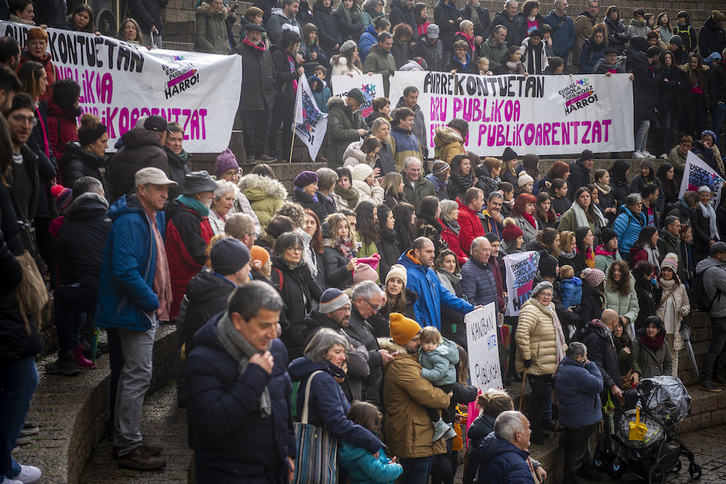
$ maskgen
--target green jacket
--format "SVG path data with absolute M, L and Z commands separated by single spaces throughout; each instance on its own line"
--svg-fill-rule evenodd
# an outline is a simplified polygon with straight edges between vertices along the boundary
M 352 112 L 350 107 L 346 105 L 344 99 L 337 97 L 333 97 L 328 100 L 327 105 L 329 109 L 327 130 L 328 138 L 328 149 L 327 156 L 329 168 L 335 169 L 343 166 L 343 156 L 346 149 L 350 143 L 360 140 L 361 137 L 357 130 L 362 129 L 369 130 L 369 128 L 361 116 L 360 111 Z
M 497 46 L 490 37 L 482 44 L 481 49 L 481 55 L 489 59 L 490 63 L 490 69 L 492 70 L 502 65 L 500 61 L 507 52 L 508 48 L 506 41 L 501 44 L 502 45 Z
M 238 186 L 241 192 L 246 196 L 250 203 L 252 209 L 257 216 L 262 230 L 266 229 L 271 219 L 287 198 L 287 192 L 282 183 L 277 180 L 264 176 L 253 174 L 248 174 L 240 179 Z
M 363 66 L 364 73 L 372 72 L 382 74 L 384 87 L 384 96 L 389 97 L 390 77 L 396 70 L 395 60 L 392 54 L 385 52 L 376 42 L 370 49 Z
M 405 173 L 401 173 L 403 177 L 404 186 L 403 191 L 406 201 L 415 207 L 417 213 L 419 209 L 422 201 L 427 196 L 436 196 L 435 188 L 432 182 L 424 177 L 423 173 L 415 184 L 415 188 L 411 186 L 411 184 L 407 179 Z
M 215 12 L 208 3 L 204 2 L 196 11 L 196 33 L 194 50 L 198 52 L 227 55 L 231 53 L 225 21 L 228 14 L 227 9 L 223 7 L 219 12 Z

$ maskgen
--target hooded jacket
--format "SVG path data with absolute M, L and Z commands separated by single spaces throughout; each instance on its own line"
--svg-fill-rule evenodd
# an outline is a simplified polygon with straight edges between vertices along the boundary
M 296 32 L 302 37 L 302 28 L 296 18 L 297 17 L 287 18 L 282 8 L 273 8 L 271 11 L 270 17 L 266 24 L 267 33 L 270 39 L 273 44 L 279 44 L 281 38 L 284 30 L 290 30 Z
M 221 313 L 206 324 L 197 332 L 195 349 L 189 354 L 186 364 L 186 389 L 187 393 L 189 440 L 190 446 L 198 456 L 219 472 L 218 479 L 223 481 L 231 475 L 262 475 L 267 469 L 278 468 L 284 473 L 286 456 L 296 457 L 296 441 L 292 423 L 291 406 L 292 383 L 287 373 L 287 354 L 281 340 L 273 340 L 269 351 L 274 359 L 274 364 L 270 375 L 258 365 L 248 365 L 243 374 L 239 374 L 239 362 L 232 358 L 219 341 L 218 322 L 227 313 Z M 259 401 L 265 388 L 270 392 L 271 414 L 269 418 L 262 418 L 259 410 Z
M 178 327 L 184 327 L 182 336 L 187 355 L 189 355 L 196 345 L 194 334 L 216 315 L 226 310 L 227 306 L 227 300 L 236 287 L 231 281 L 205 267 L 189 281 L 179 315 L 178 322 Z
M 709 314 L 711 318 L 722 317 L 726 316 L 726 263 L 723 263 L 714 258 L 709 256 L 698 263 L 695 270 L 696 276 L 704 275 L 703 279 L 704 289 L 708 297 L 713 300 L 712 308 Z M 703 274 L 708 270 L 708 278 Z
M 406 269 L 408 278 L 406 287 L 417 294 L 418 298 L 414 306 L 417 321 L 423 326 L 434 326 L 441 331 L 441 306 L 449 307 L 463 314 L 470 312 L 474 309 L 473 305 L 457 297 L 443 287 L 435 272 L 429 267 L 425 267 L 413 258 L 413 250 L 411 249 L 400 256 L 398 263 L 403 265 Z
M 534 484 L 534 478 L 527 462 L 530 453 L 520 449 L 510 442 L 497 437 L 493 432 L 484 438 L 477 452 L 480 457 L 479 464 L 479 482 L 486 482 L 490 484 Z
M 613 224 L 613 228 L 617 234 L 619 244 L 619 252 L 628 254 L 632 246 L 637 240 L 641 230 L 646 224 L 645 217 L 642 212 L 637 216 L 628 208 L 623 204 L 619 208 L 620 213 L 616 218 Z
M 369 25 L 361 36 L 359 40 L 358 45 L 360 52 L 360 56 L 361 62 L 365 62 L 365 58 L 366 58 L 370 49 L 373 45 L 377 43 L 377 33 L 373 25 Z
M 226 55 L 231 53 L 225 21 L 229 12 L 226 7 L 222 7 L 219 12 L 215 12 L 207 2 L 203 2 L 197 9 L 195 13 L 196 23 L 195 43 L 194 50 L 198 52 Z
M 370 47 L 363 66 L 363 71 L 367 72 L 379 73 L 383 76 L 384 95 L 389 97 L 390 81 L 390 77 L 396 72 L 396 66 L 395 59 L 391 53 L 382 49 L 378 43 L 376 43 Z
M 101 175 L 100 168 L 105 167 L 108 161 L 107 157 L 100 157 L 89 151 L 82 149 L 80 145 L 77 141 L 69 142 L 65 151 L 60 159 L 60 176 L 62 184 L 67 187 L 72 188 L 76 181 L 83 176 L 90 176 L 100 181 L 104 188 L 104 192 L 109 196 L 104 178 Z
M 419 104 L 416 104 L 413 109 L 414 115 L 414 122 L 412 131 L 419 143 L 421 154 L 426 157 L 427 153 L 427 132 L 424 114 Z M 396 104 L 396 108 L 407 107 L 403 95 Z
M 436 386 L 449 385 L 456 383 L 456 366 L 459 362 L 459 353 L 456 344 L 452 341 L 442 337 L 438 347 L 431 352 L 419 351 L 418 360 L 422 367 L 421 376 Z
M 584 365 L 569 357 L 564 357 L 555 376 L 554 383 L 559 403 L 559 419 L 561 427 L 575 429 L 595 424 L 602 420 L 602 414 L 600 394 L 603 390 L 603 379 L 596 363 L 591 361 Z
M 700 29 L 698 37 L 698 47 L 701 55 L 704 58 L 708 56 L 713 52 L 722 53 L 726 45 L 726 34 L 724 33 L 724 29 L 720 28 L 711 15 L 704 23 L 703 27 Z
M 351 484 L 365 484 L 371 482 L 393 484 L 395 480 L 403 473 L 403 467 L 397 463 L 391 463 L 385 453 L 384 448 L 379 449 L 379 454 L 377 458 L 372 454 L 364 449 L 344 440 L 340 445 L 338 452 L 339 463 L 347 469 Z
M 116 200 L 125 195 L 133 192 L 135 185 L 134 177 L 138 170 L 148 167 L 155 167 L 161 169 L 165 174 L 169 173 L 168 159 L 166 153 L 162 147 L 159 137 L 152 131 L 140 127 L 129 130 L 121 136 L 123 146 L 113 157 L 109 165 L 107 176 L 110 181 L 111 195 L 112 200 Z
M 104 281 L 105 291 L 99 291 L 96 312 L 96 322 L 98 326 L 140 331 L 145 331 L 151 328 L 152 320 L 148 313 L 155 311 L 159 308 L 159 299 L 152 289 L 156 268 L 156 259 L 157 249 L 149 219 L 135 195 L 128 196 L 124 195 L 112 205 L 108 213 L 113 223 L 105 246 L 102 266 L 99 280 Z M 157 212 L 155 222 L 163 239 L 166 226 L 164 212 Z
M 357 129 L 363 129 L 368 131 L 368 126 L 363 119 L 359 110 L 354 113 L 341 97 L 331 97 L 328 102 L 329 113 L 328 120 L 328 167 L 335 168 L 343 166 L 343 156 L 348 146 L 351 142 L 358 141 L 361 137 Z
M 442 126 L 437 128 L 436 127 L 434 138 L 435 152 L 437 157 L 450 164 L 452 159 L 459 154 L 465 154 L 464 141 L 462 136 L 456 129 L 446 126 Z
M 519 322 L 515 336 L 517 347 L 516 365 L 518 373 L 524 370 L 523 361 L 532 359 L 532 365 L 528 368 L 527 373 L 533 375 L 552 375 L 557 368 L 556 353 L 556 333 L 552 316 L 536 299 L 532 298 L 524 302 L 520 309 L 519 316 Z
M 259 220 L 261 228 L 265 229 L 276 212 L 287 198 L 287 192 L 283 184 L 277 180 L 260 175 L 250 174 L 241 178 L 238 185 L 242 193 L 246 196 L 250 203 L 252 209 L 256 214 Z

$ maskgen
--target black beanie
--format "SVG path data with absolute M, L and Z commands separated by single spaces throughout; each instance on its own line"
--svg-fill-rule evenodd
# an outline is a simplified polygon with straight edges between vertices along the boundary
M 612 239 L 617 237 L 617 234 L 613 229 L 605 227 L 601 232 L 601 233 L 600 237 L 603 244 L 605 245 Z
M 551 277 L 553 278 L 557 276 L 556 269 L 558 264 L 558 260 L 551 255 L 547 253 L 548 254 L 542 254 L 540 259 L 539 266 L 539 272 L 542 277 Z

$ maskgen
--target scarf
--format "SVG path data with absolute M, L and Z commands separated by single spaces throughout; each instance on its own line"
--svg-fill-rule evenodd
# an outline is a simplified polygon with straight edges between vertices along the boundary
M 543 72 L 542 61 L 542 57 L 541 55 L 543 47 L 543 42 L 540 42 L 537 46 L 533 46 L 530 41 L 528 43 L 527 64 L 527 72 L 532 73 L 538 74 Z
M 454 274 L 442 269 L 438 271 L 438 274 L 445 276 L 445 278 L 449 281 L 452 286 L 453 287 L 459 284 L 461 284 L 460 283 L 462 279 L 462 275 L 460 273 Z
M 203 205 L 200 201 L 193 197 L 186 195 L 179 195 L 176 199 L 186 207 L 196 212 L 200 215 L 204 217 L 209 217 L 209 208 Z
M 590 222 L 585 212 L 582 208 L 578 203 L 572 203 L 571 208 L 575 214 L 577 226 L 580 227 L 584 227 L 589 226 Z M 607 222 L 598 207 L 594 206 L 595 220 L 592 221 L 596 227 L 603 227 L 607 225 Z
M 352 186 L 347 189 L 342 188 L 339 184 L 336 183 L 334 189 L 335 194 L 342 198 L 346 203 L 351 210 L 352 210 L 357 206 L 359 197 L 359 191 Z
M 342 368 L 335 365 L 328 360 L 325 360 L 325 370 L 334 377 L 339 379 L 343 379 L 347 376 L 346 372 Z
M 586 250 L 585 254 L 581 254 L 583 257 L 586 263 L 589 268 L 594 269 L 595 267 L 595 255 L 591 246 L 588 246 Z M 579 252 L 576 247 L 576 252 L 580 253 Z
M 293 75 L 296 71 L 295 66 L 295 61 L 293 57 L 287 54 L 287 58 L 289 63 L 290 69 L 290 71 Z M 295 92 L 297 92 L 297 88 L 298 84 L 297 79 L 293 78 L 292 83 L 294 93 Z
M 340 238 L 333 242 L 332 246 L 343 254 L 346 258 L 346 259 L 350 260 L 354 257 L 354 253 L 353 244 L 352 240 L 348 238 Z
M 218 339 L 225 350 L 234 360 L 238 361 L 238 372 L 241 377 L 248 368 L 250 358 L 255 354 L 263 354 L 264 352 L 253 347 L 234 327 L 228 312 L 225 312 L 217 324 L 217 335 Z M 265 387 L 260 398 L 259 404 L 261 417 L 265 418 L 271 415 L 271 400 L 268 387 Z M 271 346 L 271 342 L 266 349 L 269 350 Z
M 319 203 L 319 198 L 318 200 L 317 192 L 315 195 L 311 195 L 304 191 L 303 189 L 299 188 L 295 187 L 297 188 L 294 188 L 294 192 L 299 194 L 303 194 L 303 193 L 309 196 L 315 203 Z
M 534 216 L 530 214 L 522 213 L 521 216 L 536 230 L 538 229 L 536 220 L 535 220 Z
M 481 25 L 478 10 L 477 12 L 478 5 L 474 6 L 468 5 L 467 3 L 467 8 L 469 9 L 470 13 L 470 20 L 474 26 L 475 31 L 476 33 L 476 27 L 480 25 Z
M 456 220 L 449 220 L 451 221 L 441 218 L 443 219 L 438 219 L 441 221 L 442 225 L 444 225 L 448 228 L 458 236 L 460 230 L 460 226 Z
M 426 178 L 434 184 L 435 192 L 438 193 L 443 189 L 446 190 L 447 186 L 447 182 L 438 177 L 437 177 L 431 173 L 427 175 L 426 174 Z
M 475 42 L 475 37 L 467 34 L 459 30 L 458 34 L 460 34 L 467 42 L 470 48 L 472 53 L 476 51 Z
M 598 183 L 595 183 L 596 187 L 601 191 L 601 193 L 608 195 L 611 190 L 611 187 L 608 185 L 602 185 Z
M 555 339 L 556 347 L 556 357 L 557 365 L 559 365 L 565 355 L 565 350 L 567 346 L 563 330 L 559 319 L 556 312 L 554 304 L 551 303 L 546 306 L 542 305 L 540 302 L 533 298 L 529 301 L 531 301 L 542 310 L 551 316 L 556 335 Z
M 710 239 L 714 240 L 718 240 L 720 239 L 716 223 L 716 215 L 714 210 L 712 206 L 708 202 L 705 206 L 703 203 L 699 202 L 699 206 L 701 210 L 703 216 L 709 220 Z
M 241 43 L 252 47 L 261 53 L 265 51 L 266 49 L 264 42 L 260 42 L 259 44 L 253 44 L 252 42 L 245 38 Z
M 577 254 L 576 250 L 570 253 L 565 252 L 562 250 L 559 251 L 559 256 L 562 258 L 569 260 L 574 259 L 574 258 Z
M 648 337 L 646 332 L 644 331 L 639 337 L 641 344 L 655 352 L 659 350 L 663 345 L 665 338 L 665 332 L 661 329 L 654 338 Z
M 648 245 L 644 245 L 643 248 L 647 254 L 647 260 L 656 268 L 656 272 L 659 273 L 660 271 L 660 265 L 659 261 L 660 257 L 659 251 L 657 247 L 651 247 Z
M 156 247 L 156 268 L 152 285 L 152 290 L 157 296 L 159 300 L 159 306 L 156 312 L 158 319 L 162 321 L 166 321 L 170 320 L 170 309 L 173 298 L 171 287 L 171 278 L 163 239 L 157 225 L 155 213 L 146 212 L 147 216 L 149 220 Z

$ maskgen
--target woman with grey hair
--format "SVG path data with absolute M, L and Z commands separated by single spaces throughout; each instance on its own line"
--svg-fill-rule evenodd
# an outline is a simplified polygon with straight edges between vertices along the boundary
M 224 229 L 227 219 L 231 213 L 230 212 L 234 205 L 236 189 L 236 186 L 231 182 L 225 180 L 217 182 L 218 186 L 214 193 L 210 206 L 208 219 L 215 236 L 216 235 L 224 234 Z
M 333 195 L 334 188 L 338 180 L 338 174 L 332 169 L 324 167 L 317 170 L 316 172 L 318 176 L 318 193 L 319 203 L 321 203 L 325 209 L 328 215 L 330 215 L 337 212 L 337 207 Z
M 362 15 L 361 20 L 363 27 L 367 29 L 371 25 L 377 17 L 387 18 L 384 10 L 385 6 L 385 0 L 365 0 L 362 5 Z
M 382 446 L 381 442 L 373 433 L 350 420 L 347 415 L 350 406 L 339 384 L 346 378 L 345 361 L 345 352 L 348 345 L 347 339 L 331 328 L 323 328 L 316 333 L 305 348 L 304 355 L 292 361 L 287 370 L 293 382 L 300 382 L 297 401 L 297 415 L 302 414 L 307 386 L 310 385 L 308 408 L 310 424 L 325 427 L 338 441 L 347 441 L 373 454 L 377 453 Z

